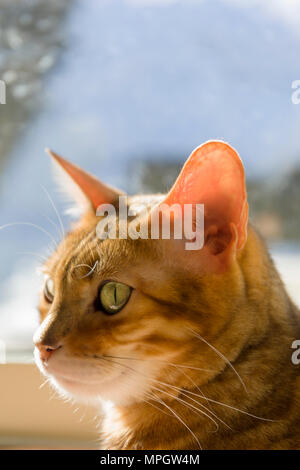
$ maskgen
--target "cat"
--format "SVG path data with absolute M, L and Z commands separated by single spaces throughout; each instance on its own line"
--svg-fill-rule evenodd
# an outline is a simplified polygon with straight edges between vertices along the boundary
M 83 213 L 44 266 L 45 283 L 39 298 L 40 325 L 34 336 L 36 363 L 52 384 L 63 395 L 97 407 L 101 416 L 101 449 L 300 449 L 300 388 L 299 367 L 291 361 L 293 341 L 300 339 L 300 312 L 290 299 L 269 255 L 264 241 L 248 221 L 248 207 L 243 164 L 237 152 L 227 143 L 218 140 L 205 143 L 192 152 L 168 195 L 128 196 L 128 204 L 146 204 L 148 209 L 141 216 L 149 220 L 152 213 L 172 204 L 204 204 L 204 244 L 200 250 L 185 250 L 185 239 L 106 238 L 102 240 L 95 234 L 100 217 L 94 213 L 100 204 L 112 204 L 118 213 L 119 196 L 125 194 L 101 183 L 98 179 L 50 151 L 54 162 L 61 174 L 60 181 L 64 189 L 68 190 Z

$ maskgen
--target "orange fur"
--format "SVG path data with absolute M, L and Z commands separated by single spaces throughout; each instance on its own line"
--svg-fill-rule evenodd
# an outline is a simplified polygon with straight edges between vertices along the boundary
M 41 369 L 61 392 L 83 401 L 103 406 L 104 416 L 101 426 L 102 447 L 108 449 L 300 449 L 300 388 L 299 367 L 291 363 L 291 343 L 300 337 L 299 312 L 288 296 L 263 241 L 246 219 L 242 185 L 230 216 L 226 211 L 229 203 L 222 207 L 222 221 L 211 212 L 215 231 L 210 231 L 211 223 L 207 220 L 205 245 L 201 253 L 186 252 L 176 240 L 98 240 L 94 230 L 99 219 L 90 211 L 76 224 L 47 263 L 44 269 L 54 281 L 56 297 L 50 306 L 42 294 L 40 302 L 41 326 L 34 337 L 39 348 L 49 346 L 53 351 L 48 363 L 43 363 L 36 348 L 36 359 Z M 108 279 L 128 284 L 133 288 L 129 301 L 117 315 L 108 316 L 94 308 L 99 286 Z M 210 238 L 222 238 L 222 249 L 217 252 L 211 249 Z M 205 199 L 209 190 L 209 201 L 216 197 L 214 190 L 206 180 L 207 190 L 200 198 Z M 161 203 L 161 197 L 151 197 L 151 207 Z M 208 147 L 210 151 L 224 149 L 219 142 L 215 147 Z M 240 177 L 243 182 L 243 171 L 232 179 L 232 185 Z M 169 194 L 175 195 L 179 182 Z M 134 198 L 142 202 L 144 196 Z

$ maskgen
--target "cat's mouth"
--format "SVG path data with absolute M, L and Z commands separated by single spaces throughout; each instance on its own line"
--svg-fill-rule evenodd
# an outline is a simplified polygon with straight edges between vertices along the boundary
M 69 357 L 57 351 L 54 356 L 47 362 L 42 362 L 39 355 L 38 351 L 35 351 L 35 356 L 36 362 L 42 373 L 48 377 L 53 385 L 63 391 L 78 398 L 90 398 L 104 396 L 108 395 L 112 389 L 116 389 L 116 382 L 124 379 L 126 382 L 129 371 L 125 369 L 120 371 L 119 369 L 107 371 L 103 370 L 97 363 L 89 360 Z

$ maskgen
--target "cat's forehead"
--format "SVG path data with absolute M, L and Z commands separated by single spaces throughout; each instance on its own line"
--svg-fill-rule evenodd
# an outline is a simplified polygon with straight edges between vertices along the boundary
M 129 256 L 129 246 L 125 247 L 121 240 L 99 240 L 94 226 L 89 230 L 71 232 L 66 239 L 62 242 L 60 247 L 50 260 L 49 267 L 52 272 L 55 272 L 58 277 L 68 280 L 75 279 L 79 280 L 87 277 L 91 278 L 97 275 L 101 272 L 105 272 L 112 275 L 121 267 Z
M 144 245 L 141 240 L 121 239 L 113 239 L 101 240 L 97 235 L 97 226 L 99 218 L 92 214 L 80 221 L 68 234 L 59 246 L 56 252 L 51 257 L 46 264 L 45 271 L 51 274 L 56 273 L 59 278 L 75 279 L 82 278 L 86 276 L 92 277 L 102 272 L 112 274 L 123 268 L 128 264 L 132 264 L 133 260 L 139 258 L 139 251 L 142 256 L 146 256 L 146 250 Z M 142 210 L 149 210 L 161 202 L 164 196 L 159 194 L 157 195 L 139 195 L 127 197 L 128 208 L 137 213 Z

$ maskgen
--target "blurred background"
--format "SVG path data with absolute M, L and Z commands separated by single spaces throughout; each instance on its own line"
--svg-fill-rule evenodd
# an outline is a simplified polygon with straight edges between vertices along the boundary
M 245 164 L 252 219 L 267 238 L 276 262 L 294 299 L 300 303 L 299 267 L 300 263 L 300 105 L 294 104 L 292 83 L 300 78 L 300 2 L 296 0 L 249 1 L 219 0 L 0 0 L 0 79 L 6 84 L 6 104 L 0 104 L 0 263 L 0 343 L 8 361 L 30 361 L 32 357 L 32 334 L 37 322 L 37 296 L 40 280 L 37 269 L 59 236 L 54 203 L 67 228 L 70 221 L 64 214 L 64 205 L 52 180 L 49 158 L 44 153 L 44 147 L 48 146 L 106 181 L 131 193 L 168 190 L 183 163 L 193 148 L 208 139 L 225 139 L 238 150 Z M 5 225 L 23 222 L 28 225 Z

